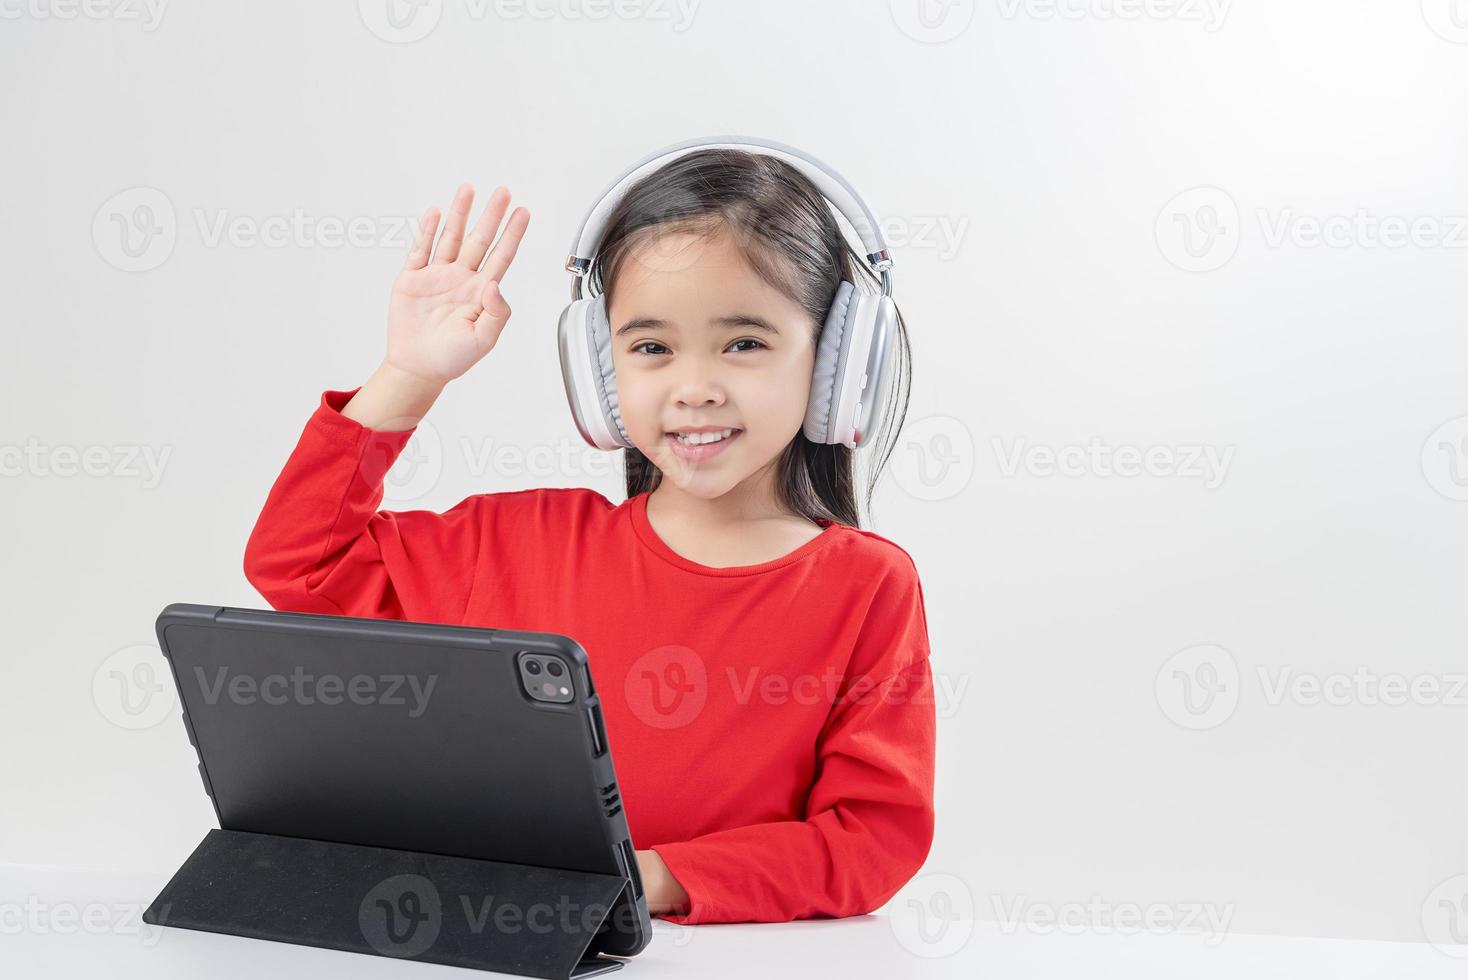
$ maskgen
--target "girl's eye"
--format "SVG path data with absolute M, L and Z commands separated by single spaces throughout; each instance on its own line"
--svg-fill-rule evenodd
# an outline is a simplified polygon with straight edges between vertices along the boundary
M 633 353 L 639 353 L 648 356 L 654 356 L 667 351 L 665 346 L 652 341 L 645 341 L 631 348 Z M 737 352 L 749 352 L 766 346 L 759 340 L 752 338 L 743 338 L 734 342 L 731 346 L 746 343 L 756 345 L 752 348 L 745 348 Z M 654 350 L 646 350 L 650 347 L 658 349 Z

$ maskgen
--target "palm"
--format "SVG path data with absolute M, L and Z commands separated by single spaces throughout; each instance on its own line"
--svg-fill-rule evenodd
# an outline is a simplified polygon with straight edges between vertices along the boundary
M 529 220 L 528 210 L 516 208 L 491 252 L 488 247 L 503 217 L 510 196 L 504 188 L 494 190 L 479 221 L 468 235 L 463 234 L 474 191 L 466 184 L 456 194 L 431 261 L 428 257 L 438 219 L 434 208 L 420 222 L 418 236 L 404 266 L 393 285 L 389 302 L 387 359 L 396 366 L 415 375 L 443 382 L 459 377 L 493 348 L 509 317 L 509 307 L 497 293 L 500 280 L 511 263 Z

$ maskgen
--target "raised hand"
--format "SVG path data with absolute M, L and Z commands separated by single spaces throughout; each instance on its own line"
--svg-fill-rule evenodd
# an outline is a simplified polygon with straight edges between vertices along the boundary
M 517 206 L 494 243 L 512 195 L 505 186 L 495 187 L 473 229 L 465 236 L 465 228 L 475 193 L 467 182 L 456 190 L 442 233 L 433 248 L 439 217 L 438 209 L 431 206 L 424 215 L 404 265 L 392 287 L 389 305 L 386 365 L 440 386 L 462 375 L 494 347 L 512 312 L 498 286 L 514 257 L 529 220 L 528 209 Z

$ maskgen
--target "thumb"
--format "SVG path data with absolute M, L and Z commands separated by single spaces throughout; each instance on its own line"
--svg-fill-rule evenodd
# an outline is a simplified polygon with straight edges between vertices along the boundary
M 486 283 L 481 295 L 481 310 L 474 322 L 475 335 L 486 347 L 492 347 L 510 316 L 511 310 L 500 291 L 497 281 L 491 280 Z
M 481 295 L 481 304 L 483 308 L 499 319 L 508 319 L 510 309 L 501 292 L 497 281 L 492 279 L 487 281 Z

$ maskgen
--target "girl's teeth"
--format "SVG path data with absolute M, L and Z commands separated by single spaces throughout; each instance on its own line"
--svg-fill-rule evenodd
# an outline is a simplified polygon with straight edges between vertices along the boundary
M 713 432 L 689 434 L 675 433 L 677 439 L 686 444 L 698 445 L 719 441 L 730 436 L 734 430 L 728 429 L 719 432 Z

